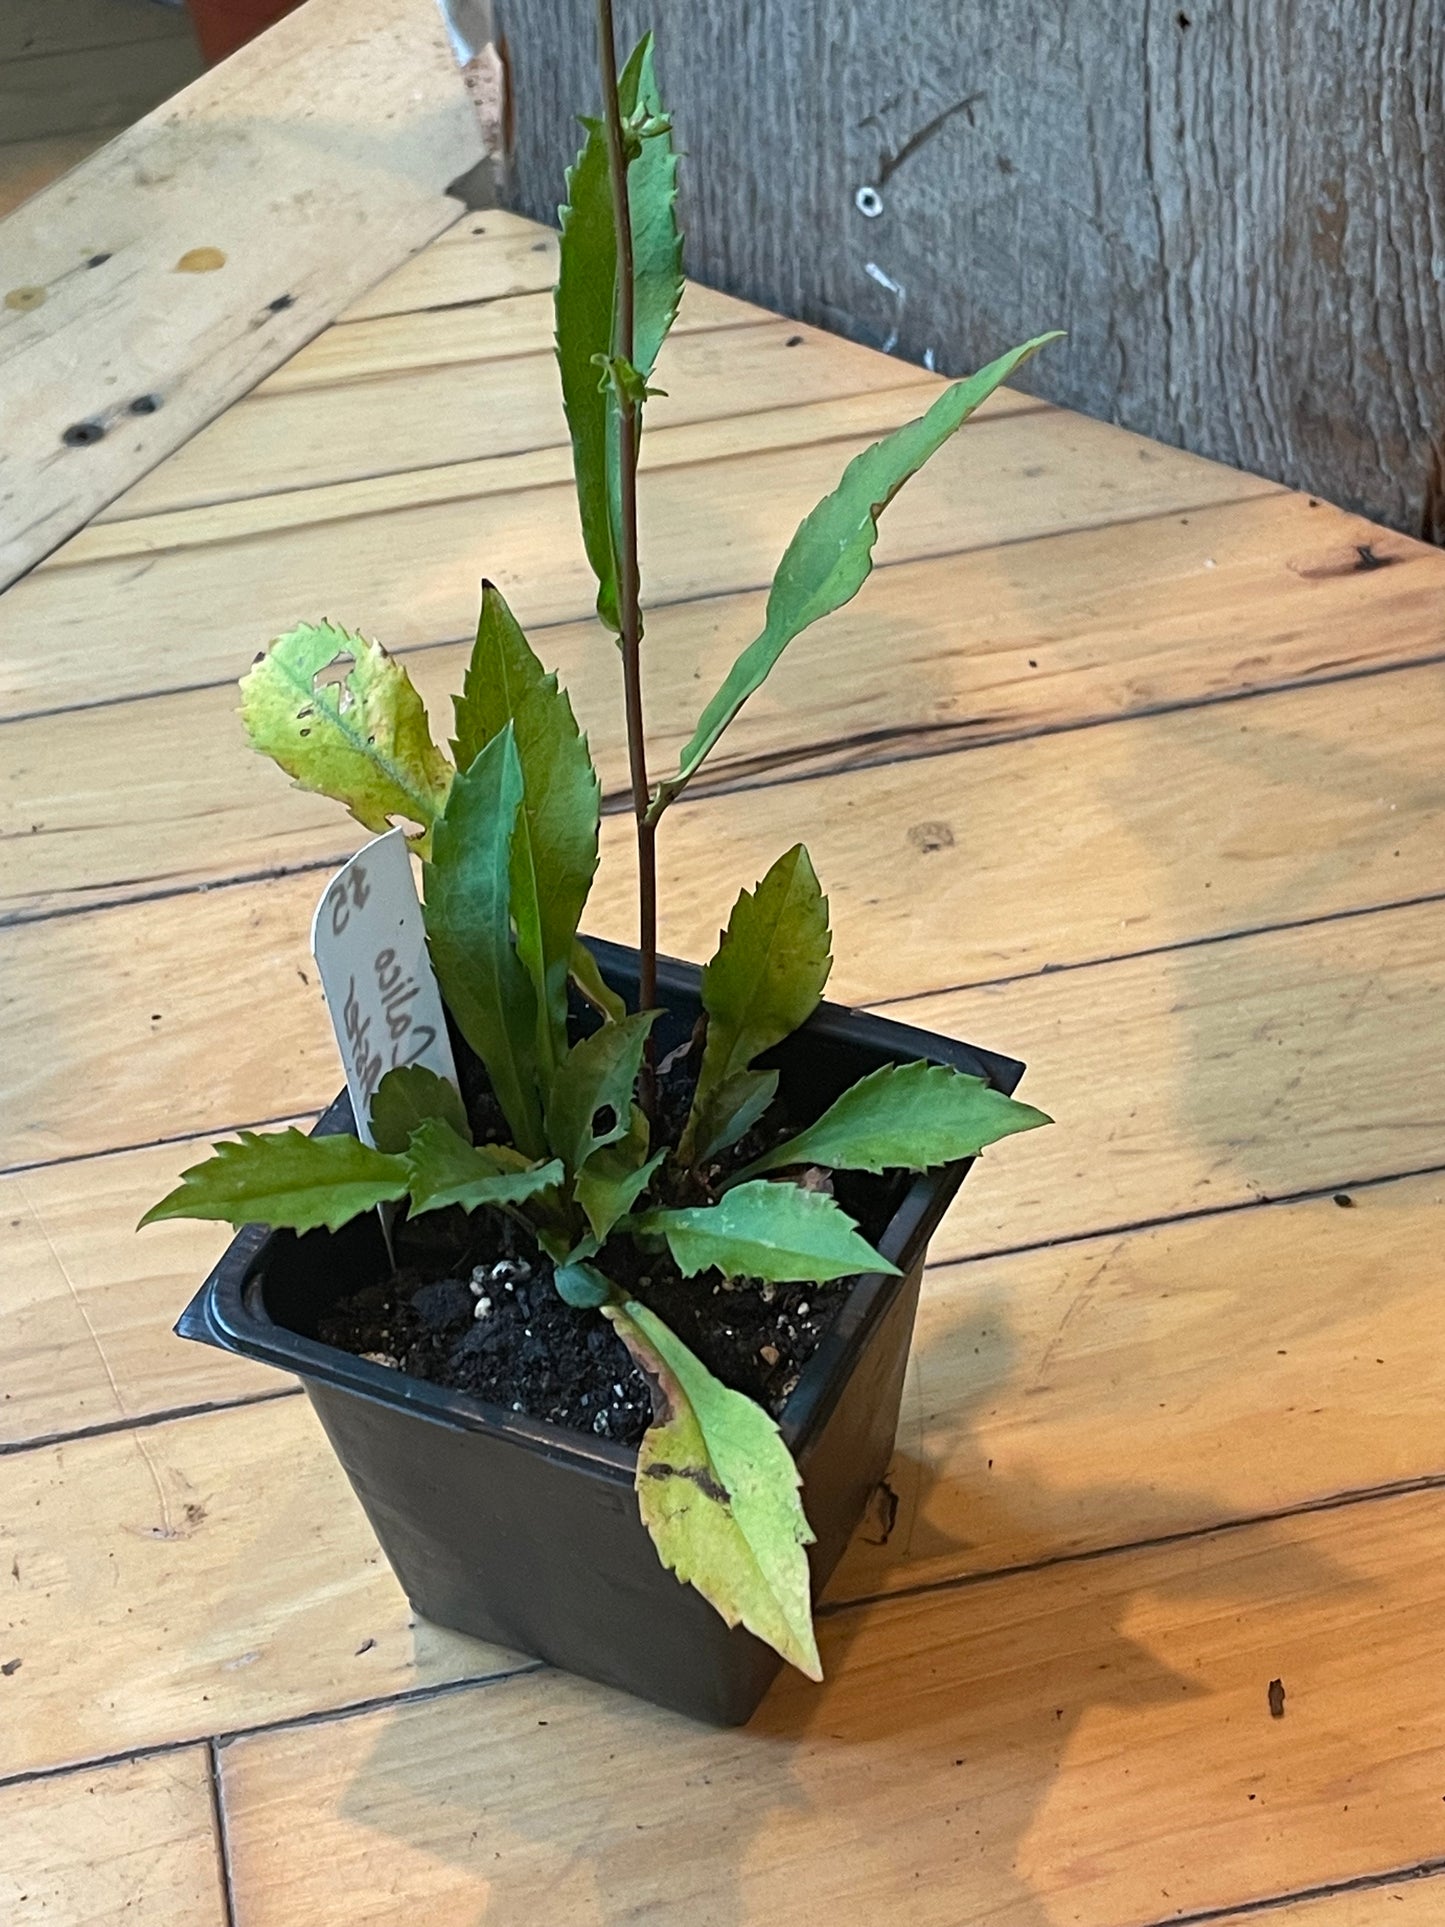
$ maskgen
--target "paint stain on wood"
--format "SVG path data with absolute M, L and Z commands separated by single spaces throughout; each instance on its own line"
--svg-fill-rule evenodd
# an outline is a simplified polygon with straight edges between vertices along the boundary
M 181 256 L 175 265 L 174 271 L 186 273 L 205 273 L 218 270 L 226 264 L 227 257 L 223 251 L 213 246 L 203 246 L 189 250 Z
M 7 309 L 20 312 L 30 312 L 40 307 L 48 298 L 47 288 L 36 285 L 22 285 L 7 291 L 4 297 L 4 304 Z

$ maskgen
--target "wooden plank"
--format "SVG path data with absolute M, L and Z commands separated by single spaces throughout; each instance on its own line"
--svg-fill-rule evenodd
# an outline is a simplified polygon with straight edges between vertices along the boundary
M 8 283 L 45 290 L 41 305 L 0 309 L 0 351 L 3 355 L 0 584 L 18 576 L 336 315 L 347 303 L 457 217 L 444 188 L 482 156 L 482 131 L 462 85 L 435 0 L 313 0 L 7 218 L 4 241 Z M 180 261 L 200 247 L 225 257 L 219 272 L 178 272 Z M 102 433 L 65 443 L 64 432 L 81 421 Z M 131 411 L 143 396 L 160 402 L 149 414 Z
M 1272 1911 L 1266 1916 L 1272 1927 L 1434 1927 L 1445 1914 L 1445 1893 L 1438 1871 L 1432 1876 L 1410 1878 L 1298 1901 Z M 1220 1927 L 1245 1927 L 1246 1917 L 1233 1913 L 1220 1922 Z M 1251 1926 L 1257 1915 L 1248 1916 Z
M 6 1845 L 0 1860 L 0 1915 L 10 1927 L 213 1927 L 226 1927 L 227 1913 L 214 1831 L 209 1763 L 204 1748 L 195 1747 L 153 1759 L 125 1761 L 93 1771 L 0 1788 L 0 1834 Z
M 3 1682 L 5 1719 L 0 1729 L 0 1777 L 354 1703 L 425 1684 L 496 1673 L 517 1663 L 498 1649 L 415 1622 L 303 1397 L 296 1397 L 0 1457 L 0 1570 L 4 1571 L 5 1659 L 22 1662 Z
M 1445 1164 L 1445 1130 L 1424 1065 L 1430 1060 L 1440 990 L 1439 907 L 1430 905 L 1124 961 L 1100 968 L 889 1006 L 903 1021 L 981 1039 L 1029 1062 L 1028 1092 L 1065 1124 L 1027 1140 L 1027 1155 L 992 1154 L 934 1242 L 937 1258 L 961 1256 Z
M 257 386 L 256 395 L 268 396 L 341 386 L 407 370 L 470 364 L 492 357 L 531 353 L 550 355 L 554 305 L 549 287 L 545 292 L 498 297 L 485 303 L 416 311 L 363 320 L 323 332 Z M 751 324 L 763 318 L 765 311 L 704 288 L 688 286 L 674 328 L 681 330 Z
M 887 1485 L 830 1590 L 842 1600 L 1157 1537 L 1307 1504 L 1339 1490 L 1407 1482 L 1443 1469 L 1437 1417 L 1445 1387 L 1438 1230 L 1443 1181 L 1431 1176 L 1355 1190 L 1351 1209 L 1325 1196 L 928 1271 L 896 1452 Z M 94 1424 L 279 1389 L 278 1374 L 170 1336 L 170 1323 L 229 1235 L 215 1226 L 175 1223 L 132 1236 L 135 1220 L 204 1146 L 192 1143 L 119 1154 L 0 1180 L 5 1265 L 0 1270 L 0 1329 L 6 1334 L 0 1442 L 17 1444 Z
M 0 66 L 0 123 L 6 142 L 82 133 L 94 128 L 121 128 L 137 120 L 195 80 L 202 70 L 201 58 L 185 17 L 171 17 L 172 33 L 164 38 L 127 39 L 118 44 L 78 47 L 26 57 Z
M 221 1754 L 232 1863 L 248 1927 L 317 1927 L 341 1917 L 360 1926 L 393 1918 L 399 1892 L 436 1927 L 471 1927 L 480 1918 L 613 1927 L 677 1918 L 705 1927 L 903 1920 L 930 1927 L 987 1919 L 991 1927 L 1133 1927 L 1411 1863 L 1441 1850 L 1445 1727 L 1436 1696 L 1421 1688 L 1445 1662 L 1445 1502 L 1436 1493 L 1271 1524 L 1194 1543 L 937 1592 L 827 1619 L 821 1640 L 829 1687 L 782 1679 L 749 1729 L 719 1733 L 549 1673 L 443 1699 L 238 1742 Z M 1270 1719 L 1267 1684 L 1285 1682 L 1286 1717 Z M 289 1846 L 304 1827 L 308 1853 Z
M 91 154 L 118 130 L 114 129 L 95 129 L 82 133 L 0 145 L 0 219 L 9 214 L 18 206 Z
M 85 531 L 48 565 L 47 573 L 228 545 L 363 518 L 371 520 L 490 497 L 513 498 L 570 484 L 570 456 L 559 443 L 508 456 L 492 457 L 294 491 L 284 491 L 133 519 Z M 865 442 L 919 413 L 937 389 L 927 376 L 894 388 L 769 410 L 761 414 L 705 420 L 656 434 L 640 465 L 646 474 L 793 448 L 843 445 L 845 461 L 855 440 Z M 1020 404 L 994 397 L 981 427 L 992 426 L 995 417 L 1020 412 Z
M 1354 1190 L 1344 1208 L 1330 1196 L 1217 1215 L 994 1259 L 931 1267 L 925 1279 L 896 1453 L 886 1485 L 829 1590 L 837 1601 L 1154 1538 L 1309 1504 L 1344 1490 L 1379 1487 L 1445 1471 L 1437 1416 L 1445 1396 L 1440 1228 L 1445 1180 L 1435 1175 Z
M 275 1373 L 199 1344 L 183 1344 L 172 1335 L 172 1324 L 229 1239 L 227 1228 L 200 1224 L 151 1227 L 143 1238 L 134 1234 L 140 1215 L 173 1181 L 177 1152 L 171 1145 L 0 1179 L 0 1239 L 6 1258 L 0 1269 L 0 1330 L 3 1334 L 3 1366 L 0 1370 L 0 1445 L 57 1435 L 162 1411 L 204 1405 L 277 1390 L 284 1381 Z
M 691 272 L 862 340 L 893 338 L 904 357 L 964 369 L 1051 324 L 1074 331 L 1027 372 L 1036 393 L 1334 498 L 1410 531 L 1445 535 L 1445 465 L 1438 405 L 1445 364 L 1438 326 L 1439 237 L 1445 216 L 1445 9 L 1416 12 L 1387 0 L 1300 0 L 1284 36 L 1271 12 L 1111 1 L 1061 12 L 1041 33 L 1035 11 L 913 0 L 861 14 L 852 0 L 759 0 L 744 13 L 696 6 L 674 22 L 628 4 L 623 33 L 657 22 L 663 91 L 679 132 Z M 595 93 L 591 53 L 569 0 L 497 0 L 496 21 L 509 46 L 517 140 L 506 186 L 515 205 L 550 218 L 575 141 L 572 117 Z M 1362 328 L 1377 336 L 1379 353 L 1360 353 Z
M 441 364 L 373 377 L 347 390 L 344 406 L 326 386 L 255 394 L 238 403 L 113 505 L 102 520 L 114 521 L 275 491 L 296 490 L 568 444 L 556 364 L 548 354 L 530 353 L 460 365 Z M 658 428 L 748 414 L 874 390 L 910 389 L 920 408 L 932 388 L 921 388 L 918 372 L 858 348 L 839 350 L 825 337 L 757 314 L 754 325 L 684 328 L 666 344 L 657 377 L 669 390 L 650 405 L 650 421 Z M 498 303 L 465 312 L 489 315 Z M 703 321 L 723 318 L 704 307 Z
M 154 4 L 154 0 L 67 0 L 60 6 L 53 0 L 8 0 L 0 24 L 0 61 L 9 62 L 42 55 L 191 36 L 187 19 Z
M 1239 1156 L 1266 1192 L 1418 1167 L 1445 1152 L 1426 1090 L 1406 1074 L 1403 1094 L 1370 1073 L 1367 1090 L 1337 1082 L 1367 1047 L 1404 1072 L 1427 1033 L 1439 972 L 1432 907 L 1346 922 L 1051 975 L 1065 967 L 1436 892 L 1442 803 L 1438 785 L 1402 773 L 1433 758 L 1442 728 L 1438 679 L 1425 670 L 1123 722 L 1082 737 L 1070 734 L 698 801 L 675 810 L 660 840 L 661 942 L 672 955 L 707 957 L 732 901 L 795 837 L 807 842 L 830 896 L 836 963 L 830 991 L 845 1003 L 897 1000 L 902 1017 L 1017 1052 L 1032 1062 L 1039 1101 L 1071 1118 L 1042 1151 L 1010 1144 L 998 1155 L 1024 1187 L 985 1248 L 1192 1208 L 1237 1193 L 1201 1173 L 1190 1124 L 1227 1131 L 1209 1163 Z M 335 1053 L 305 948 L 319 877 L 309 873 L 29 924 L 10 933 L 11 992 L 3 1020 L 13 1104 L 0 1132 L 5 1162 L 68 1156 L 320 1105 L 336 1085 Z M 635 926 L 629 822 L 610 816 L 586 923 L 596 934 L 629 939 Z M 1141 1162 L 1142 1121 L 1122 1116 L 1148 1089 L 1167 1110 Z M 158 915 L 165 920 L 165 978 L 151 964 Z M 1177 1198 L 1151 1194 L 1170 1157 Z M 338 818 L 333 859 L 360 841 Z M 1118 1140 L 1118 1167 L 1081 1164 Z M 1125 1010 L 1139 1027 L 1118 1060 Z M 1244 1013 L 1270 1040 L 1251 1049 Z M 1179 1104 L 1172 1084 L 1187 1069 L 1193 1085 Z M 1265 1097 L 1285 1110 L 1272 1129 Z M 1394 739 L 1383 764 L 1372 744 Z
M 766 781 L 783 771 L 844 769 L 1256 688 L 1437 654 L 1445 556 L 1290 494 L 886 569 L 823 629 L 797 643 L 742 713 L 699 783 Z M 245 746 L 230 684 L 126 705 L 12 722 L 0 762 L 0 815 L 21 829 L 0 866 L 0 915 L 25 915 L 324 858 L 346 844 L 336 807 L 292 788 Z M 750 592 L 659 609 L 650 617 L 647 674 L 650 767 L 671 765 L 694 724 L 700 692 L 720 682 L 741 639 L 761 624 L 764 595 Z M 625 787 L 625 751 L 615 657 L 590 621 L 539 630 L 533 641 L 570 690 L 610 793 Z M 442 734 L 469 644 L 412 652 L 408 662 Z M 1361 570 L 1350 565 L 1369 544 L 1391 567 Z
M 474 629 L 478 575 L 491 574 L 527 625 L 584 618 L 595 593 L 584 557 L 564 450 L 469 465 L 461 481 L 437 471 L 414 478 L 427 506 L 401 507 L 397 477 L 93 529 L 0 600 L 1 715 L 229 679 L 262 639 L 315 612 L 362 624 L 395 647 L 462 638 Z M 895 393 L 658 432 L 649 441 L 641 490 L 642 534 L 652 601 L 662 604 L 767 584 L 787 532 L 835 482 L 851 453 L 905 416 Z M 885 521 L 877 552 L 882 562 L 910 559 L 1272 493 L 1270 485 L 1172 453 L 1119 441 L 1119 432 L 1071 416 L 1041 412 L 980 419 L 911 483 L 903 510 Z M 244 527 L 248 540 L 214 540 Z M 96 609 L 105 610 L 103 638 L 96 635 Z
M 558 249 L 556 233 L 501 209 L 488 209 L 466 217 L 351 304 L 337 319 L 341 323 L 550 290 L 556 278 Z

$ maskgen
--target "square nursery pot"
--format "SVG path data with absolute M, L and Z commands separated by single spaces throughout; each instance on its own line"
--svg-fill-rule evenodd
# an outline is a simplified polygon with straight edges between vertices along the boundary
M 387 1266 L 377 1219 L 371 1213 L 335 1234 L 242 1229 L 179 1321 L 178 1332 L 298 1375 L 411 1604 L 427 1619 L 716 1724 L 739 1725 L 750 1717 L 783 1662 L 742 1628 L 729 1629 L 702 1597 L 663 1569 L 637 1512 L 633 1448 L 555 1427 L 328 1347 L 311 1335 L 329 1304 L 384 1276 Z M 815 1595 L 820 1594 L 890 1461 L 927 1243 L 968 1170 L 966 1160 L 920 1176 L 897 1173 L 864 1231 L 903 1275 L 858 1277 L 786 1403 L 779 1424 L 803 1474 L 805 1506 L 817 1538 L 810 1554 Z M 883 1063 L 927 1059 L 970 1072 L 1011 1094 L 1023 1072 L 1021 1063 L 870 1015 L 823 1003 L 804 1027 L 761 1062 L 778 1068 L 794 1113 L 815 1117 L 851 1083 Z M 664 959 L 659 966 L 659 1049 L 669 1050 L 688 1036 L 700 1012 L 698 968 Z M 636 953 L 595 941 L 601 973 L 620 994 L 636 996 Z M 352 1129 L 352 1109 L 344 1092 L 318 1122 L 320 1132 Z

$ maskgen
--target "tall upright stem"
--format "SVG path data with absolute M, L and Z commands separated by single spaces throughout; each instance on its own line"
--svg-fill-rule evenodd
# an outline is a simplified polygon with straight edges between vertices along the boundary
M 647 821 L 650 796 L 645 751 L 640 652 L 641 632 L 637 502 L 637 474 L 641 412 L 634 397 L 620 388 L 613 389 L 619 418 L 620 515 L 618 569 L 618 601 L 631 786 L 636 828 L 639 908 L 639 1009 L 653 1008 L 656 994 L 656 887 L 655 826 Z M 634 355 L 634 252 L 627 179 L 628 163 L 624 149 L 611 0 L 597 0 L 599 55 L 616 243 L 616 277 L 612 353 L 630 364 Z M 654 1104 L 650 1052 L 642 1083 L 642 1101 L 650 1116 Z

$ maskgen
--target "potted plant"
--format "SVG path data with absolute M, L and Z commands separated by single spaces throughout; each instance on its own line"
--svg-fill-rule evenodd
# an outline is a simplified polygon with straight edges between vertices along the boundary
M 878 516 L 904 482 L 1041 343 L 1034 340 L 942 392 L 924 415 L 857 456 L 787 545 L 762 627 L 704 709 L 676 770 L 654 782 L 645 763 L 636 503 L 639 436 L 652 371 L 683 289 L 673 146 L 646 39 L 617 74 L 609 0 L 598 0 L 603 115 L 587 128 L 563 210 L 555 331 L 585 545 L 621 661 L 637 850 L 639 937 L 635 952 L 578 937 L 598 853 L 600 784 L 568 699 L 489 582 L 447 757 L 404 669 L 378 645 L 327 623 L 303 625 L 274 641 L 241 682 L 248 735 L 303 787 L 334 795 L 368 829 L 408 823 L 423 882 L 425 938 L 455 1046 L 456 1078 L 375 1052 L 359 1109 L 343 1095 L 308 1138 L 295 1129 L 221 1145 L 146 1216 L 220 1218 L 241 1230 L 179 1329 L 299 1373 L 413 1605 L 426 1616 L 714 1721 L 745 1720 L 783 1659 L 819 1678 L 810 1600 L 839 1557 L 891 1452 L 925 1246 L 974 1154 L 1047 1119 L 1012 1098 L 1020 1064 L 821 1002 L 831 960 L 827 904 L 805 848 L 794 846 L 737 899 L 715 955 L 702 970 L 657 958 L 655 842 L 660 824 L 792 638 L 856 594 L 870 570 Z

